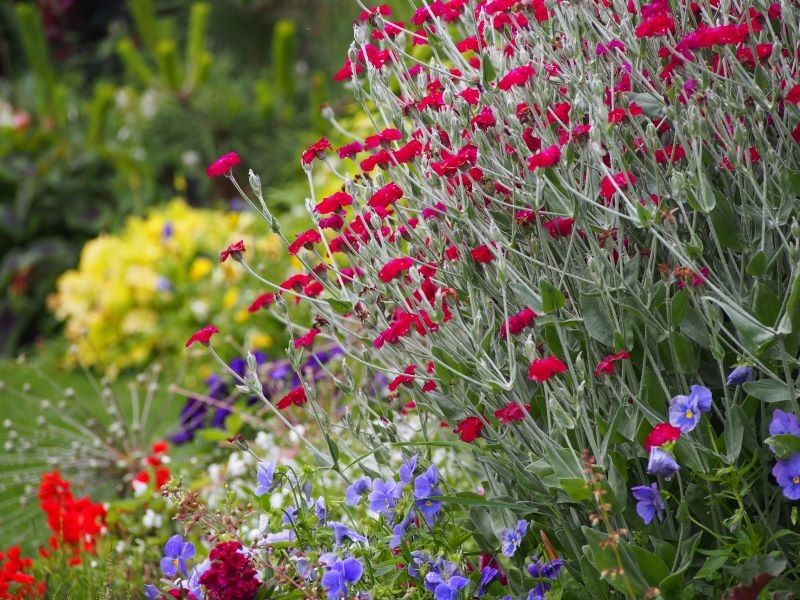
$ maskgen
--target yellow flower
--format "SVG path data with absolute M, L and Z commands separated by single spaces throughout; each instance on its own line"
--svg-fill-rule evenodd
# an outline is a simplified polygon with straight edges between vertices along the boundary
M 213 263 L 207 258 L 203 257 L 199 257 L 192 262 L 189 273 L 189 277 L 191 281 L 196 281 L 208 275 L 213 270 Z
M 250 336 L 250 340 L 248 346 L 254 349 L 265 349 L 270 347 L 273 343 L 273 338 L 268 334 L 259 333 L 255 333 Z
M 223 297 L 223 304 L 224 308 L 229 308 L 236 304 L 238 300 L 239 296 L 239 292 L 237 288 L 228 288 L 225 293 Z

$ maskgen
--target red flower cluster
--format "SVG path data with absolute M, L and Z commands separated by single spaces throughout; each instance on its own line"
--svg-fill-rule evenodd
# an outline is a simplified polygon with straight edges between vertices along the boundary
M 103 505 L 94 503 L 88 497 L 74 498 L 72 492 L 70 483 L 62 479 L 58 470 L 42 475 L 38 495 L 40 507 L 46 516 L 48 525 L 53 533 L 50 539 L 50 548 L 57 549 L 63 546 L 67 547 L 73 552 L 70 564 L 79 564 L 81 551 L 94 552 L 97 538 L 105 532 L 105 519 L 106 511 Z
M 237 541 L 219 542 L 211 551 L 209 555 L 211 567 L 200 576 L 199 583 L 206 588 L 209 600 L 251 600 L 257 593 L 261 585 L 252 561 L 245 555 L 243 546 Z
M 21 557 L 21 550 L 17 545 L 4 552 L 0 552 L 0 600 L 22 600 L 43 597 L 45 592 L 45 583 L 36 581 L 34 577 L 27 572 L 33 565 L 32 559 Z
M 135 475 L 131 483 L 134 490 L 138 492 L 146 489 L 154 479 L 155 485 L 155 490 L 159 490 L 163 486 L 170 480 L 171 475 L 169 469 L 163 465 L 164 459 L 169 448 L 168 443 L 164 441 L 160 441 L 153 444 L 151 448 L 151 454 L 145 459 L 146 467 L 141 471 Z M 151 470 L 153 477 L 151 480 Z

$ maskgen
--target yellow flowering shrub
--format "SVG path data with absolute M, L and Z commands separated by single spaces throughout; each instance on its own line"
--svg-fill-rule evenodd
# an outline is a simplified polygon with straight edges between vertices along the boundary
M 219 264 L 219 252 L 233 242 L 244 238 L 248 261 L 266 270 L 270 281 L 282 282 L 288 266 L 285 251 L 278 236 L 268 233 L 253 213 L 191 208 L 179 197 L 164 206 L 153 210 L 144 217 L 130 217 L 119 233 L 101 235 L 84 245 L 78 267 L 63 274 L 58 281 L 57 290 L 49 299 L 49 307 L 65 324 L 65 334 L 76 349 L 70 361 L 77 359 L 114 377 L 121 369 L 141 364 L 157 355 L 179 352 L 188 336 L 201 327 L 213 322 L 222 331 L 232 332 L 250 348 L 263 350 L 275 342 L 283 342 L 280 325 L 265 310 L 250 314 L 247 309 L 257 296 L 270 290 L 261 288 L 234 260 Z

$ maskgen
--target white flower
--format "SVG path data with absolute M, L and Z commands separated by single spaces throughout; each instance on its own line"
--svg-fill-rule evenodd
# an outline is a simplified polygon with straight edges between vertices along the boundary
M 145 527 L 149 529 L 152 528 L 158 528 L 162 526 L 163 520 L 162 516 L 154 511 L 148 507 L 142 520 Z

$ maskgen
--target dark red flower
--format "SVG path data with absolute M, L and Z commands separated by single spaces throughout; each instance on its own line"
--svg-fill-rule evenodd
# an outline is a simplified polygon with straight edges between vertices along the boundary
M 199 342 L 204 345 L 208 345 L 212 336 L 220 331 L 212 324 L 201 329 L 192 335 L 187 341 L 185 345 L 187 348 L 196 342 Z
M 350 158 L 354 158 L 357 154 L 363 151 L 364 149 L 363 145 L 359 141 L 355 141 L 338 148 L 336 151 L 340 159 Z
M 505 91 L 514 86 L 524 86 L 536 73 L 535 69 L 529 65 L 524 65 L 511 70 L 498 83 L 498 88 Z
M 673 16 L 667 12 L 661 12 L 643 20 L 635 29 L 635 35 L 639 38 L 650 38 L 664 35 L 675 32 L 675 24 Z
M 631 358 L 629 354 L 626 350 L 623 350 L 618 353 L 604 357 L 596 367 L 594 371 L 594 376 L 598 377 L 602 374 L 614 375 L 615 371 L 615 367 L 614 363 L 618 361 Z
M 533 170 L 537 168 L 543 168 L 552 167 L 560 161 L 561 155 L 561 151 L 559 145 L 552 145 L 532 156 L 528 160 L 528 169 Z
M 549 220 L 542 223 L 542 225 L 548 232 L 551 237 L 555 239 L 568 236 L 572 233 L 575 220 L 571 218 L 556 217 L 555 219 Z
M 678 145 L 673 146 L 669 145 L 663 148 L 658 150 L 654 153 L 654 157 L 657 163 L 660 164 L 666 162 L 674 163 L 686 157 L 686 153 L 682 146 Z
M 798 104 L 800 101 L 800 84 L 795 84 L 786 94 L 785 99 L 787 103 L 794 104 Z
M 338 231 L 342 229 L 345 223 L 343 218 L 339 213 L 334 213 L 327 217 L 320 219 L 319 223 L 319 227 L 323 229 L 332 229 Z M 331 248 L 332 253 L 334 248 Z
M 257 571 L 241 543 L 237 541 L 219 542 L 209 553 L 210 567 L 199 577 L 198 582 L 205 587 L 208 593 L 208 600 L 252 600 L 258 592 L 261 585 Z
M 276 407 L 280 409 L 285 409 L 292 405 L 300 406 L 307 401 L 306 391 L 302 385 L 293 389 L 284 396 L 277 402 Z
M 378 273 L 378 278 L 382 281 L 387 283 L 413 266 L 413 260 L 408 257 L 403 257 L 390 260 Z
M 376 191 L 367 202 L 367 205 L 375 209 L 379 216 L 385 216 L 386 212 L 386 208 L 399 200 L 403 197 L 403 191 L 395 182 L 391 182 Z
M 312 228 L 297 235 L 296 239 L 288 245 L 288 251 L 290 255 L 294 256 L 304 247 L 308 249 L 312 248 L 314 243 L 318 243 L 321 242 L 321 235 L 317 230 Z
M 479 437 L 480 434 L 485 425 L 482 420 L 478 417 L 471 416 L 466 418 L 459 423 L 453 432 L 457 434 L 462 441 L 467 442 L 472 442 Z
M 280 288 L 289 291 L 301 291 L 303 287 L 307 285 L 313 278 L 313 276 L 308 274 L 299 273 L 291 276 L 279 285 Z
M 495 417 L 499 419 L 502 424 L 508 424 L 514 421 L 523 421 L 525 414 L 519 404 L 513 402 L 508 404 L 503 408 L 499 409 L 494 412 Z M 530 405 L 526 404 L 524 407 L 526 411 L 530 411 Z
M 508 318 L 501 326 L 500 331 L 500 337 L 505 340 L 509 332 L 516 335 L 529 326 L 538 315 L 529 307 L 525 307 L 524 309 Z
M 241 253 L 246 250 L 243 240 L 242 240 L 230 245 L 224 250 L 220 254 L 220 263 L 224 263 L 230 256 L 235 260 L 241 260 Z
M 302 164 L 307 165 L 313 162 L 314 158 L 319 159 L 323 158 L 327 149 L 332 149 L 330 142 L 324 137 L 307 148 L 302 154 L 301 159 Z
M 476 262 L 484 264 L 491 262 L 494 258 L 492 251 L 486 244 L 484 244 L 470 250 L 470 254 Z
M 369 136 L 365 139 L 364 143 L 365 149 L 371 149 L 380 146 L 388 145 L 390 142 L 402 139 L 402 132 L 394 128 L 387 128 L 375 135 Z
M 677 441 L 681 435 L 681 429 L 668 423 L 659 423 L 653 427 L 652 431 L 648 434 L 643 443 L 645 451 L 649 453 L 652 447 L 659 447 L 668 442 Z
M 313 345 L 314 338 L 321 333 L 320 330 L 313 326 L 307 333 L 300 337 L 295 339 L 293 343 L 295 349 L 302 347 L 309 347 Z
M 314 211 L 321 214 L 328 214 L 342 209 L 343 207 L 352 205 L 353 199 L 351 195 L 343 191 L 339 191 L 327 197 L 326 197 L 314 207 Z
M 540 359 L 533 360 L 529 367 L 528 378 L 541 383 L 549 379 L 552 375 L 568 371 L 567 365 L 555 356 L 551 356 Z
M 216 160 L 207 167 L 206 172 L 209 179 L 227 174 L 233 167 L 241 162 L 237 153 L 233 152 L 229 152 Z
M 262 308 L 270 306 L 275 300 L 275 294 L 270 292 L 259 295 L 248 308 L 248 312 L 252 313 L 256 312 Z

